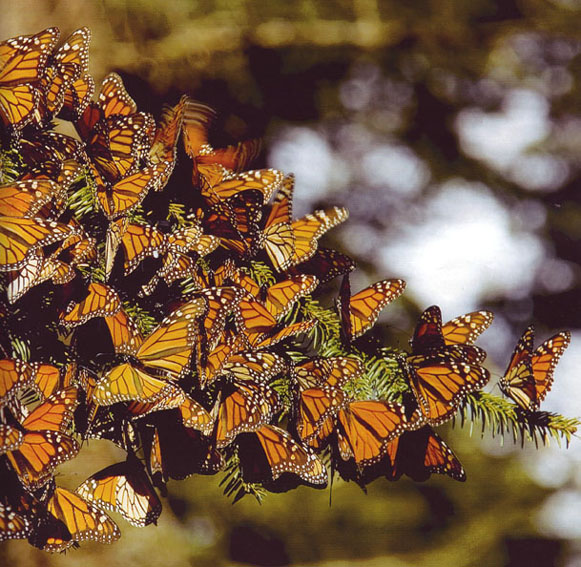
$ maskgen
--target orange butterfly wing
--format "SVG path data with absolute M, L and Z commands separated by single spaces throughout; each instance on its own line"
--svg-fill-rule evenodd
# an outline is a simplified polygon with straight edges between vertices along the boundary
M 537 399 L 539 403 L 545 398 L 553 382 L 555 368 L 561 356 L 570 343 L 571 334 L 568 330 L 555 335 L 544 342 L 532 352 L 531 363 L 534 377 Z
M 93 475 L 78 487 L 76 491 L 82 498 L 106 510 L 120 513 L 124 519 L 134 526 L 143 527 L 156 522 L 162 511 L 162 505 L 141 464 L 137 459 L 130 459 L 126 461 L 112 465 Z
M 478 364 L 470 364 L 447 352 L 412 356 L 407 358 L 407 371 L 411 387 L 418 402 L 422 414 L 429 425 L 438 425 L 452 418 L 466 394 L 481 389 L 489 380 L 490 372 Z
M 353 459 L 358 466 L 370 465 L 380 460 L 386 453 L 388 443 L 404 431 L 406 422 L 403 406 L 392 402 L 371 400 L 352 402 L 337 414 L 337 441 L 339 453 L 344 461 Z
M 405 288 L 405 281 L 398 279 L 392 280 L 384 280 L 376 283 L 352 296 L 349 301 L 349 317 L 351 333 L 351 337 L 354 338 L 361 336 L 374 325 L 382 309 L 402 294 Z
M 85 500 L 80 496 L 63 488 L 57 487 L 47 503 L 47 510 L 56 518 L 64 523 L 72 536 L 72 541 L 48 541 L 46 549 L 50 551 L 61 551 L 71 546 L 73 542 L 90 540 L 102 543 L 112 543 L 120 538 L 120 531 L 116 524 L 106 514 L 93 504 Z

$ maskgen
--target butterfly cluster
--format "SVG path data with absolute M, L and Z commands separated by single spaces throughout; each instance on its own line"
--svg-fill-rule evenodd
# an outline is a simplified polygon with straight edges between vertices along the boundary
M 209 141 L 215 111 L 185 95 L 158 118 L 138 109 L 118 74 L 108 74 L 97 91 L 88 69 L 89 29 L 80 28 L 59 45 L 59 30 L 53 28 L 0 43 L 0 113 L 3 137 L 0 196 L 0 326 L 0 539 L 25 539 L 45 551 L 62 551 L 87 539 L 109 544 L 121 535 L 109 512 L 118 513 L 135 527 L 157 522 L 167 480 L 228 471 L 227 491 L 238 498 L 260 486 L 275 493 L 303 485 L 324 489 L 333 473 L 364 486 L 379 476 L 425 480 L 434 472 L 464 481 L 464 467 L 434 428 L 452 419 L 470 395 L 481 391 L 490 379 L 483 350 L 472 343 L 493 321 L 490 311 L 473 312 L 443 324 L 439 307 L 426 308 L 415 329 L 409 351 L 391 356 L 360 342 L 376 322 L 381 311 L 405 291 L 403 279 L 386 279 L 351 295 L 349 276 L 355 261 L 340 252 L 318 246 L 322 236 L 348 218 L 345 208 L 332 207 L 295 219 L 292 212 L 294 177 L 273 169 L 248 169 L 262 149 L 257 139 L 215 149 Z M 521 339 L 500 386 L 525 414 L 537 411 L 551 384 L 554 366 L 570 339 L 562 332 L 533 350 L 531 329 Z M 57 485 L 58 468 L 94 439 L 106 439 L 126 451 L 127 459 L 96 472 L 73 490 Z M 369 390 L 372 358 L 391 359 L 391 370 L 381 377 L 383 388 Z M 343 277 L 335 306 L 324 307 L 325 284 Z M 58 131 L 64 123 L 74 135 Z M 188 172 L 180 178 L 176 166 Z

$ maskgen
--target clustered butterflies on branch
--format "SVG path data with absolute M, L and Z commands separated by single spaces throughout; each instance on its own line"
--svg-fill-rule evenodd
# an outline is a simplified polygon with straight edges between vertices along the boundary
M 273 169 L 247 170 L 260 151 L 260 141 L 251 140 L 216 149 L 207 141 L 215 111 L 185 96 L 158 119 L 139 110 L 117 74 L 107 75 L 94 102 L 94 82 L 88 71 L 89 29 L 80 28 L 59 45 L 59 30 L 51 27 L 35 35 L 17 37 L 0 43 L 0 111 L 3 141 L 0 166 L 0 267 L 3 274 L 0 304 L 0 540 L 23 539 L 46 551 L 62 551 L 87 539 L 109 544 L 121 535 L 107 511 L 114 511 L 136 527 L 157 522 L 167 480 L 227 471 L 226 492 L 238 498 L 259 488 L 282 492 L 302 484 L 318 488 L 327 486 L 330 471 L 364 486 L 379 477 L 425 480 L 434 472 L 465 481 L 465 472 L 457 457 L 434 429 L 480 400 L 491 373 L 482 366 L 487 353 L 472 343 L 493 322 L 490 311 L 476 311 L 444 323 L 436 305 L 423 311 L 411 339 L 411 352 L 388 353 L 363 336 L 375 323 L 381 310 L 404 293 L 405 281 L 386 279 L 352 295 L 348 281 L 355 262 L 338 251 L 319 247 L 320 237 L 348 218 L 346 209 L 334 207 L 292 219 L 293 177 Z M 539 425 L 540 405 L 551 386 L 554 368 L 571 337 L 563 331 L 534 349 L 532 327 L 519 342 L 499 387 L 516 403 L 507 405 L 524 433 L 537 425 L 544 434 L 569 438 L 578 424 L 574 420 L 556 433 Z M 57 468 L 93 439 L 107 439 L 126 451 L 127 459 L 95 473 L 73 491 L 56 484 Z M 324 307 L 324 284 L 343 276 L 336 306 Z M 188 170 L 187 183 L 175 175 L 181 134 L 187 156 L 178 164 Z M 55 120 L 72 123 L 76 137 L 55 131 Z

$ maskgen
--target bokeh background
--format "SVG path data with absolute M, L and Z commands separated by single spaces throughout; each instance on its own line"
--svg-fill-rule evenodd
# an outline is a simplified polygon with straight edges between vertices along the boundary
M 530 322 L 536 325 L 538 342 L 564 327 L 573 330 L 573 341 L 557 369 L 555 383 L 543 409 L 581 416 L 581 245 L 581 1 L 572 0 L 433 0 L 403 2 L 382 0 L 187 0 L 0 1 L 0 39 L 32 33 L 57 24 L 64 36 L 84 24 L 92 29 L 90 70 L 98 81 L 111 71 L 118 71 L 141 108 L 158 114 L 163 102 L 175 103 L 183 92 L 214 106 L 220 112 L 215 145 L 251 136 L 264 136 L 266 149 L 258 164 L 296 173 L 295 211 L 297 216 L 321 205 L 338 204 L 350 209 L 350 221 L 330 235 L 330 243 L 358 259 L 358 270 L 352 277 L 353 291 L 383 277 L 403 277 L 409 283 L 404 298 L 386 310 L 377 332 L 403 348 L 420 310 L 434 303 L 441 305 L 446 319 L 474 309 L 489 308 L 496 314 L 493 326 L 482 338 L 493 372 L 491 390 L 504 369 L 517 338 Z M 171 482 L 158 527 L 133 528 L 120 520 L 123 538 L 111 547 L 87 544 L 65 556 L 50 556 L 21 542 L 0 543 L 0 565 L 112 567 L 257 565 L 378 566 L 581 566 L 581 442 L 574 438 L 570 448 L 519 449 L 508 439 L 481 437 L 479 424 L 442 432 L 468 471 L 464 485 L 442 477 L 425 483 L 376 481 L 365 494 L 355 485 L 336 482 L 330 492 L 300 488 L 288 494 L 268 496 L 261 506 L 249 498 L 234 505 L 223 496 L 218 477 Z M 109 442 L 92 442 L 70 466 L 61 466 L 59 483 L 74 488 L 88 475 L 121 457 Z

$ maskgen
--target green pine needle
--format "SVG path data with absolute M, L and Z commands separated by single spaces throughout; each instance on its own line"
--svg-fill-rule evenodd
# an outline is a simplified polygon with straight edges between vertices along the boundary
M 530 412 L 525 412 L 516 405 L 503 398 L 484 392 L 474 392 L 467 396 L 464 404 L 460 409 L 460 426 L 464 425 L 466 421 L 471 423 L 478 419 L 482 425 L 482 434 L 486 431 L 491 432 L 493 436 L 499 435 L 503 440 L 506 435 L 510 435 L 515 443 L 520 440 L 521 445 L 532 440 L 538 448 L 540 440 L 545 445 L 549 445 L 550 439 L 555 439 L 559 445 L 564 439 L 567 447 L 572 436 L 581 424 L 580 420 L 576 418 L 566 418 L 562 416 L 544 411 Z

